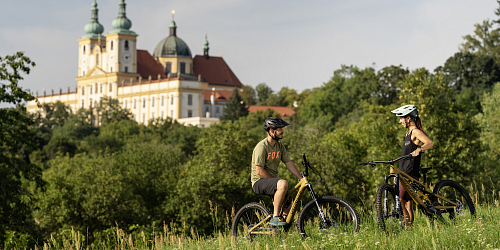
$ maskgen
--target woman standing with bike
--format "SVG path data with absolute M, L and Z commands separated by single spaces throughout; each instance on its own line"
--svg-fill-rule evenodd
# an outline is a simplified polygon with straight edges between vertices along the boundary
M 396 114 L 396 116 L 400 117 L 399 123 L 409 130 L 406 134 L 402 148 L 401 157 L 410 154 L 415 158 L 407 160 L 401 160 L 399 163 L 399 169 L 419 181 L 420 174 L 419 171 L 420 169 L 421 155 L 419 154 L 433 147 L 432 141 L 427 137 L 423 131 L 422 121 L 419 116 L 419 113 L 415 105 L 406 105 L 392 111 L 391 112 Z M 400 194 L 399 195 L 405 220 L 405 225 L 408 227 L 412 225 L 414 220 L 414 216 L 412 206 L 412 199 L 403 187 L 401 183 L 399 183 Z

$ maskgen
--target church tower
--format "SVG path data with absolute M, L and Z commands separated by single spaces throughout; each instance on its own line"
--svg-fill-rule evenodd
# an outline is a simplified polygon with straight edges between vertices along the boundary
M 112 25 L 114 29 L 107 34 L 106 37 L 108 56 L 108 66 L 106 70 L 108 72 L 117 72 L 120 78 L 124 78 L 137 77 L 137 57 L 136 38 L 138 35 L 134 32 L 130 30 L 132 23 L 126 16 L 126 7 L 125 0 L 121 0 L 119 7 L 119 14 L 117 18 L 113 20 Z
M 102 46 L 104 46 L 106 42 L 106 38 L 102 35 L 104 28 L 98 21 L 98 13 L 97 4 L 95 0 L 92 4 L 91 15 L 91 21 L 84 28 L 86 35 L 83 36 L 78 40 L 79 44 L 79 50 L 78 77 L 82 77 L 86 75 L 89 71 L 91 69 L 97 65 L 102 65 L 102 57 L 101 53 Z M 94 54 L 94 50 L 98 51 Z

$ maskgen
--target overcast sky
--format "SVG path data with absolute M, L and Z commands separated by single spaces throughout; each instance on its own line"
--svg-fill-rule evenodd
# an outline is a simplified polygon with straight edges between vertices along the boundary
M 205 30 L 208 34 L 211 56 L 222 56 L 243 84 L 254 86 L 265 81 L 275 92 L 285 86 L 301 91 L 307 88 L 319 87 L 331 78 L 334 70 L 339 69 L 342 64 L 364 67 L 373 66 L 378 70 L 386 66 L 401 65 L 410 69 L 425 67 L 432 70 L 458 51 L 464 35 L 473 33 L 475 24 L 487 19 L 497 19 L 493 12 L 499 5 L 493 0 L 431 0 L 411 1 L 405 0 L 371 1 L 346 0 L 338 1 L 317 1 L 203 0 L 126 0 L 127 17 L 132 21 L 132 30 L 139 34 L 137 47 L 152 53 L 155 47 L 169 32 L 168 26 L 172 18 L 171 10 L 176 10 L 177 35 L 188 44 L 193 55 L 202 54 Z M 37 65 L 20 85 L 34 91 L 39 91 L 71 87 L 72 91 L 76 87 L 78 39 L 85 34 L 83 28 L 90 20 L 92 0 L 0 0 L 0 55 L 5 56 L 23 50 Z M 105 28 L 104 34 L 112 30 L 111 21 L 117 17 L 119 0 L 98 0 L 99 21 Z

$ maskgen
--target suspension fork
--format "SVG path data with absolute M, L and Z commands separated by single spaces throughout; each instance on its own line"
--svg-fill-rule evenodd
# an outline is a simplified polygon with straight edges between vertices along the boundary
M 312 186 L 309 182 L 306 187 L 307 187 L 309 191 L 311 196 L 315 203 L 318 209 L 319 214 L 321 219 L 324 223 L 327 223 L 326 217 L 318 202 L 318 198 L 319 198 L 314 191 Z
M 389 180 L 389 179 L 394 177 L 396 181 L 395 180 L 395 185 L 394 189 L 395 191 L 396 209 L 397 210 L 399 216 L 399 212 L 401 205 L 399 194 L 399 182 L 400 178 L 399 174 L 390 174 L 385 176 L 385 183 L 388 184 Z M 387 214 L 388 199 L 386 194 L 384 197 L 384 212 Z

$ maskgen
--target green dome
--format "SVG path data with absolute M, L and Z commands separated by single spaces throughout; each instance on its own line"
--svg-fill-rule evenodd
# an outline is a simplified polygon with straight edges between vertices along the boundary
M 176 36 L 172 36 L 172 35 L 162 40 L 161 40 L 154 50 L 153 57 L 187 57 L 192 58 L 191 53 L 189 48 L 185 42 L 181 39 Z
M 111 22 L 114 29 L 114 30 L 111 31 L 107 33 L 109 34 L 113 33 L 130 34 L 135 34 L 135 32 L 128 30 L 132 27 L 132 23 L 126 16 L 126 5 L 124 0 L 121 0 L 120 4 L 119 5 L 119 16 Z
M 84 30 L 87 34 L 87 35 L 80 37 L 83 38 L 98 38 L 99 36 L 104 39 L 106 39 L 101 35 L 104 31 L 104 27 L 98 22 L 98 13 L 97 4 L 95 0 L 92 4 L 92 7 L 91 22 L 85 25 Z

